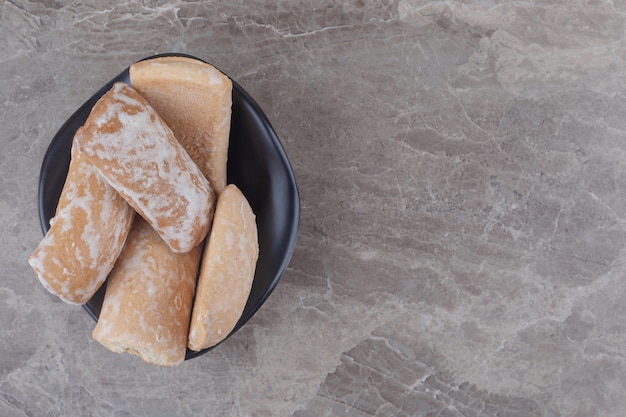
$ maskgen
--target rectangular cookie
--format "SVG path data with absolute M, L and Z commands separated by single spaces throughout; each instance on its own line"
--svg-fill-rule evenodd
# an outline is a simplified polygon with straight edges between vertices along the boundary
M 199 264 L 198 262 L 202 249 L 200 245 L 195 247 L 189 252 L 181 254 L 173 253 L 148 223 L 137 215 L 125 246 L 107 281 L 106 291 L 98 322 L 92 334 L 94 339 L 109 349 L 117 353 L 128 352 L 138 356 L 148 363 L 171 366 L 181 363 L 185 358 L 189 321 Z
M 148 103 L 135 90 L 123 83 L 118 82 L 96 103 L 89 118 L 83 128 L 86 132 L 76 143 L 78 148 L 105 178 L 156 231 L 175 253 L 189 252 L 206 237 L 211 223 L 214 206 L 214 193 L 205 177 L 177 140 L 171 130 Z M 81 139 L 90 136 L 89 140 Z
M 44 287 L 64 301 L 71 304 L 85 304 L 100 287 L 113 267 L 130 230 L 135 212 L 126 202 L 83 157 L 72 145 L 70 166 L 55 214 L 50 223 L 50 228 L 43 239 L 28 260 Z M 89 136 L 80 128 L 75 137 L 89 141 Z

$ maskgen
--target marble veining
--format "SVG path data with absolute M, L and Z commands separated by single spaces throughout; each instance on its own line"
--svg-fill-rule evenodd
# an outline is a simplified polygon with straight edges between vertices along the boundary
M 5 416 L 393 416 L 619 416 L 626 410 L 626 330 L 625 283 L 626 239 L 626 66 L 625 41 L 626 4 L 618 1 L 437 1 L 415 0 L 198 2 L 194 1 L 86 2 L 13 0 L 0 3 L 0 141 L 0 237 L 4 243 L 0 289 L 0 415 Z M 271 120 L 294 166 L 302 200 L 300 236 L 291 264 L 273 294 L 249 324 L 213 352 L 174 368 L 151 367 L 131 356 L 109 353 L 90 338 L 94 323 L 81 309 L 60 302 L 41 287 L 25 261 L 41 238 L 37 209 L 38 171 L 53 134 L 83 101 L 133 61 L 159 52 L 184 52 L 206 59 L 230 75 L 253 95 Z

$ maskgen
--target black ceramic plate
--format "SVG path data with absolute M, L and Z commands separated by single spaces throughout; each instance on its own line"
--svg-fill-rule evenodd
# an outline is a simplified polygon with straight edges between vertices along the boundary
M 294 250 L 298 233 L 300 204 L 296 181 L 288 159 L 276 134 L 263 112 L 248 93 L 233 80 L 233 105 L 228 160 L 228 182 L 236 184 L 248 199 L 256 216 L 259 238 L 259 257 L 251 292 L 242 316 L 231 334 L 243 326 L 261 306 L 273 290 L 287 266 Z M 54 137 L 43 160 L 39 183 L 39 217 L 44 234 L 48 231 L 50 220 L 54 215 L 69 166 L 71 145 L 75 132 L 83 125 L 96 101 L 118 80 L 130 85 L 128 67 L 103 87 L 71 116 Z M 84 309 L 97 321 L 100 312 L 106 284 L 84 305 Z M 210 349 L 197 352 L 187 351 L 186 360 L 204 354 Z M 165 54 L 147 58 L 167 55 L 192 56 L 179 54 Z

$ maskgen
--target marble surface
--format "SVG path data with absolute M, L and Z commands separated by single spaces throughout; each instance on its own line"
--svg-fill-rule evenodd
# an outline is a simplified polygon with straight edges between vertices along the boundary
M 0 235 L 4 248 L 0 254 L 0 415 L 5 416 L 442 416 L 619 416 L 626 410 L 626 192 L 625 1 L 438 1 L 406 0 L 201 2 L 9 0 L 0 2 Z M 50 140 L 66 118 L 99 87 L 135 60 L 160 52 L 187 52 L 214 63 L 244 86 L 265 110 L 293 163 L 302 199 L 300 235 L 290 266 L 266 304 L 240 332 L 212 352 L 174 368 L 152 367 L 131 356 L 112 354 L 90 339 L 94 323 L 80 308 L 61 303 L 42 288 L 25 260 L 41 239 L 36 200 L 39 168 Z

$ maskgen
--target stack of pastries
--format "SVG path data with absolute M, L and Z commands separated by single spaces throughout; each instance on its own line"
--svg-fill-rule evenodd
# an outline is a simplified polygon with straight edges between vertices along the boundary
M 241 316 L 251 289 L 259 250 L 255 216 L 246 198 L 234 184 L 227 184 L 226 170 L 232 105 L 232 81 L 213 66 L 191 58 L 173 56 L 150 59 L 133 64 L 130 69 L 131 86 L 118 82 L 96 103 L 86 121 L 73 138 L 70 167 L 50 229 L 28 260 L 44 287 L 69 304 L 85 304 L 106 280 L 107 284 L 101 312 L 93 334 L 94 339 L 114 352 L 130 352 L 150 363 L 161 365 L 176 365 L 184 360 L 187 348 L 197 351 L 216 345 L 230 333 Z

